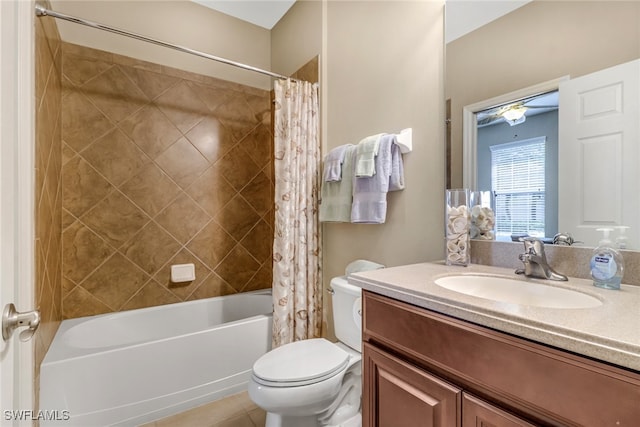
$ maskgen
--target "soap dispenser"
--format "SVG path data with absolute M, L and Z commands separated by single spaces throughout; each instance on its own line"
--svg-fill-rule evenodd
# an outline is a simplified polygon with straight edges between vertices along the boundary
M 618 229 L 619 233 L 617 237 L 616 238 L 616 248 L 619 249 L 626 249 L 627 247 L 628 236 L 626 234 L 626 230 L 630 228 L 629 226 L 617 226 L 616 229 Z
M 603 232 L 603 237 L 598 246 L 593 252 L 590 264 L 592 279 L 595 286 L 607 289 L 620 289 L 620 285 L 622 280 L 624 265 L 622 255 L 612 247 L 612 243 L 609 237 L 612 228 L 600 228 L 596 230 Z

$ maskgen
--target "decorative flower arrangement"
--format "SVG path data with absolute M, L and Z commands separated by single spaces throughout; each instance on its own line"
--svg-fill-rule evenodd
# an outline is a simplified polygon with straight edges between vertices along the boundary
M 490 240 L 494 240 L 495 236 L 495 216 L 494 211 L 489 207 L 476 205 L 471 208 L 471 216 L 470 237 L 473 239 Z
M 469 211 L 467 205 L 451 206 L 447 205 L 446 226 L 446 262 L 450 265 L 468 265 L 469 261 L 469 232 L 470 228 Z

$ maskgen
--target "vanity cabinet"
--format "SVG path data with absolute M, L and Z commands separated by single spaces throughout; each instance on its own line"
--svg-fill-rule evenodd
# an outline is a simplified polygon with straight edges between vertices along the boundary
M 364 290 L 363 295 L 363 427 L 476 426 L 594 426 L 631 427 L 640 425 L 640 373 L 613 366 L 450 317 Z

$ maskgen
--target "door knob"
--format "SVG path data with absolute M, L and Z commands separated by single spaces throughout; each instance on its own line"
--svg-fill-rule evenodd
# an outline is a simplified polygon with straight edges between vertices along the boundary
M 29 328 L 20 333 L 19 338 L 22 341 L 28 341 L 33 335 L 37 329 L 40 323 L 40 314 L 38 310 L 23 312 L 18 312 L 13 303 L 9 303 L 4 308 L 2 316 L 2 338 L 6 341 L 11 337 L 14 330 L 20 327 L 25 327 Z

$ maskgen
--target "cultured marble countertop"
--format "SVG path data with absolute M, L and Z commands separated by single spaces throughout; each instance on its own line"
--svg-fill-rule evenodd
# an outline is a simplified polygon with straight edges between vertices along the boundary
M 437 312 L 555 347 L 631 369 L 640 372 L 640 286 L 622 285 L 620 290 L 608 290 L 594 287 L 591 280 L 572 278 L 565 282 L 533 279 L 514 274 L 514 270 L 483 265 L 447 266 L 443 263 L 422 263 L 351 274 L 348 282 L 370 291 Z M 504 276 L 517 280 L 537 282 L 579 291 L 602 300 L 602 305 L 594 308 L 545 308 L 501 302 L 471 296 L 443 288 L 433 282 L 438 278 L 444 276 L 476 273 Z

